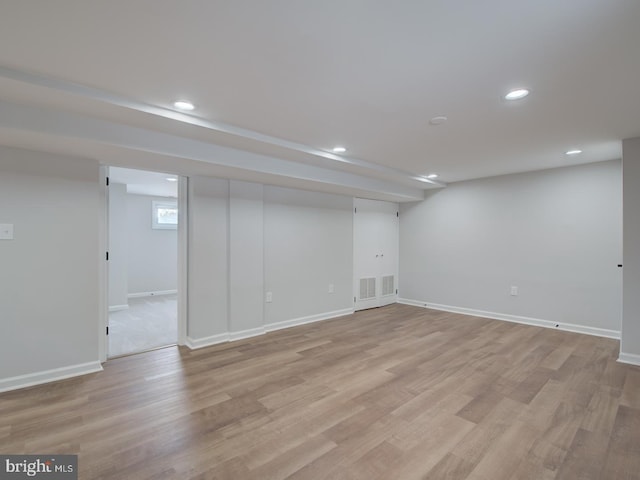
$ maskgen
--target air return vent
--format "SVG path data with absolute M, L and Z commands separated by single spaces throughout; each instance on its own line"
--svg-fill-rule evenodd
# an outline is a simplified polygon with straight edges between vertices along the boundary
M 360 278 L 360 286 L 359 299 L 364 300 L 376 297 L 376 279 L 373 277 L 369 278 Z
M 382 295 L 391 295 L 395 293 L 394 276 L 392 275 L 388 275 L 390 276 L 383 276 L 382 279 Z

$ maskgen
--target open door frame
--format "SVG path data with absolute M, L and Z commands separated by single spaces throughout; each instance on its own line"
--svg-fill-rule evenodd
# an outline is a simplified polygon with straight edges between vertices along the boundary
M 188 177 L 179 176 L 178 189 L 178 263 L 178 297 L 177 301 L 178 309 L 178 333 L 177 344 L 181 346 L 186 344 L 187 332 L 188 302 L 188 207 Z
M 99 361 L 102 363 L 106 362 L 108 350 L 108 338 L 106 334 L 106 330 L 108 325 L 108 311 L 109 307 L 108 302 L 108 265 L 106 257 L 106 253 L 108 250 L 108 236 L 109 232 L 108 211 L 108 207 L 109 203 L 107 182 L 109 167 L 105 165 L 100 165 L 99 170 L 100 199 L 99 228 L 99 248 L 98 257 L 99 289 L 99 309 L 98 334 Z
M 108 221 L 109 191 L 108 186 L 109 166 L 101 165 L 99 170 L 100 198 L 101 207 L 99 217 L 99 252 L 98 256 L 99 266 L 98 272 L 99 276 L 99 293 L 98 340 L 99 361 L 103 363 L 107 361 L 108 351 L 108 340 L 107 331 L 109 314 L 108 297 L 108 259 L 107 255 L 108 249 L 109 226 Z M 188 314 L 188 218 L 188 177 L 179 176 L 178 191 L 178 209 L 179 213 L 178 230 L 178 323 L 177 328 L 178 334 L 177 345 L 186 345 Z

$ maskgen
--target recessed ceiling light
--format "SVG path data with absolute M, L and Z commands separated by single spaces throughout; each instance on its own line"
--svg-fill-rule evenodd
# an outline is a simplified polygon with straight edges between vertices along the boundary
M 432 118 L 431 118 L 429 122 L 431 125 L 435 125 L 434 126 L 443 124 L 448 120 L 446 116 L 436 116 Z
M 177 182 L 178 180 L 177 178 L 173 177 L 168 177 L 167 176 L 166 181 L 173 182 Z
M 335 153 L 344 153 L 346 152 L 346 148 L 341 146 L 337 146 L 332 149 L 332 151 Z
M 187 111 L 191 111 L 195 109 L 195 107 L 191 102 L 185 101 L 178 101 L 174 102 L 174 107 L 181 110 Z
M 438 174 L 433 173 L 428 175 L 427 176 L 428 179 L 433 179 L 438 178 Z
M 530 94 L 529 90 L 525 89 L 514 89 L 507 93 L 504 98 L 507 100 L 516 100 L 521 99 L 525 97 Z
M 573 149 L 566 152 L 564 153 L 567 155 L 577 155 L 583 152 L 579 149 Z

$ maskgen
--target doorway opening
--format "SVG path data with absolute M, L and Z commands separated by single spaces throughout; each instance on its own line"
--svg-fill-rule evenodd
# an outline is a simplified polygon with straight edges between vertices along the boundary
M 179 189 L 182 180 L 175 175 L 109 166 L 107 188 L 108 222 L 107 286 L 108 312 L 107 324 L 106 357 L 111 358 L 142 352 L 179 343 L 180 280 L 180 220 Z

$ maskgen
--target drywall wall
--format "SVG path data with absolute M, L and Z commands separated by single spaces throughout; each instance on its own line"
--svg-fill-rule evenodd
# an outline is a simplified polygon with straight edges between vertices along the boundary
M 624 243 L 623 266 L 624 289 L 623 296 L 623 314 L 621 348 L 621 360 L 640 365 L 640 208 L 640 138 L 623 140 L 623 170 L 624 174 L 623 187 L 624 211 Z
M 177 290 L 177 229 L 152 229 L 152 201 L 167 201 L 176 202 L 176 198 L 150 196 L 133 194 L 127 194 L 127 239 L 128 251 L 127 255 L 128 287 L 128 294 L 137 294 L 155 292 L 173 291 Z
M 0 390 L 52 378 L 99 369 L 98 354 L 98 320 L 99 208 L 98 163 L 93 161 L 73 159 L 23 150 L 0 147 L 0 224 L 14 224 L 14 240 L 0 240 L 0 315 L 2 330 L 0 337 Z
M 352 312 L 352 271 L 353 259 L 351 197 L 311 192 L 196 176 L 189 179 L 189 254 L 188 345 L 197 347 L 260 334 L 270 330 L 331 317 Z M 266 292 L 272 293 L 272 302 L 266 302 Z M 333 285 L 333 293 L 329 293 L 329 285 Z
M 229 206 L 229 309 L 229 328 L 233 338 L 254 335 L 263 330 L 264 262 L 263 185 L 231 180 L 229 184 L 230 191 Z
M 189 181 L 189 219 L 188 318 L 188 337 L 191 343 L 197 340 L 204 343 L 214 343 L 227 340 L 228 324 L 228 237 L 229 180 L 193 176 Z
M 270 325 L 353 308 L 352 271 L 353 266 L 352 215 L 352 198 L 350 197 L 265 186 L 264 191 L 264 261 L 265 290 L 272 293 L 272 302 L 265 304 L 265 324 Z M 331 284 L 333 292 L 328 292 Z
M 109 275 L 108 294 L 109 310 L 123 309 L 128 307 L 128 243 L 127 200 L 126 185 L 111 183 L 109 187 L 108 204 L 109 215 L 108 220 L 109 229 L 108 240 L 109 257 L 108 268 Z
M 622 273 L 618 267 L 622 257 L 622 194 L 621 162 L 607 162 L 521 174 L 496 177 L 452 184 L 445 189 L 428 192 L 423 202 L 402 205 L 400 220 L 400 298 L 418 303 L 428 303 L 583 326 L 593 333 L 613 334 L 620 331 L 621 311 Z M 510 296 L 510 286 L 518 286 L 518 296 Z

